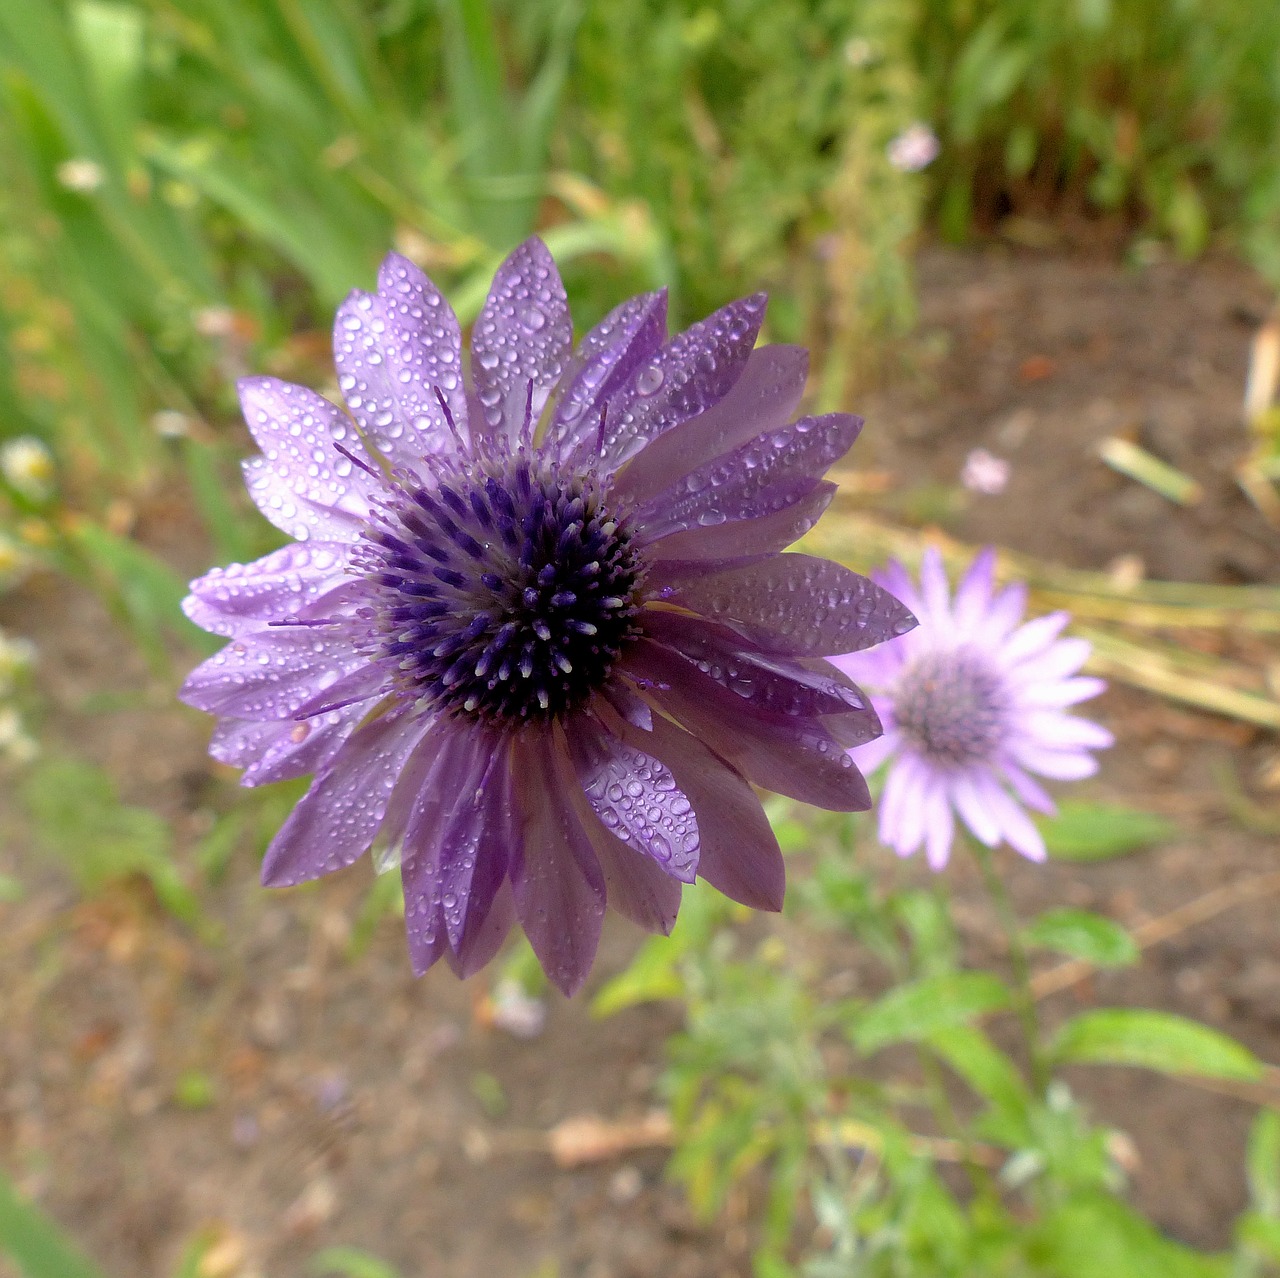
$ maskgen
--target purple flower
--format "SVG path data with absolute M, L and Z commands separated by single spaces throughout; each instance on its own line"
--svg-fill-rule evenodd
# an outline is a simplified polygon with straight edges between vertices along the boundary
M 742 298 L 668 341 L 663 292 L 622 303 L 574 347 L 564 290 L 546 246 L 532 238 L 502 264 L 472 335 L 469 369 L 464 367 L 458 320 L 431 281 L 396 254 L 382 263 L 377 294 L 353 293 L 337 312 L 334 359 L 350 417 L 310 390 L 264 377 L 239 384 L 246 419 L 263 453 L 244 463 L 249 492 L 264 514 L 296 542 L 254 563 L 215 570 L 192 584 L 187 615 L 231 642 L 190 675 L 181 696 L 220 718 L 210 753 L 243 769 L 246 786 L 314 773 L 314 781 L 267 851 L 262 880 L 278 887 L 340 870 L 371 850 L 379 868 L 400 865 L 412 966 L 421 974 L 442 956 L 463 976 L 486 964 L 518 918 L 550 978 L 567 993 L 581 985 L 593 959 L 606 902 L 648 930 L 670 930 L 684 884 L 700 875 L 730 897 L 757 908 L 779 909 L 785 884 L 780 853 L 750 782 L 838 811 L 869 807 L 865 782 L 845 752 L 881 731 L 867 698 L 821 658 L 903 634 L 915 621 L 889 592 L 831 561 L 779 551 L 814 524 L 835 491 L 822 475 L 855 441 L 861 420 L 841 413 L 791 420 L 806 381 L 807 354 L 787 345 L 754 349 L 766 298 Z
M 912 633 L 870 652 L 857 652 L 832 659 L 841 670 L 866 684 L 885 725 L 884 736 L 851 752 L 867 772 L 892 759 L 878 807 L 880 840 L 905 857 L 924 843 L 929 864 L 937 870 L 948 861 L 957 813 L 975 837 L 990 847 L 1004 840 L 1029 859 L 1044 859 L 1045 844 L 1024 808 L 1052 814 L 1053 800 L 1030 774 L 1063 780 L 1090 776 L 1098 765 L 1089 751 L 1112 744 L 1112 734 L 1092 722 L 1064 713 L 1065 708 L 1096 695 L 1106 686 L 1100 679 L 1076 676 L 1091 647 L 1084 639 L 1058 637 L 1069 619 L 1062 611 L 1021 624 L 1027 592 L 1022 584 L 995 590 L 993 550 L 978 555 L 952 598 L 939 554 L 932 548 L 925 553 L 918 588 L 901 565 L 893 562 L 878 580 L 916 612 L 921 624 Z

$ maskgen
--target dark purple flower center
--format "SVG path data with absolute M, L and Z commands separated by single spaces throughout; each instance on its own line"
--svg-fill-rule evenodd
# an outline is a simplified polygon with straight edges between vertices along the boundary
M 443 473 L 436 487 L 418 486 L 403 479 L 380 524 L 368 530 L 371 574 L 384 591 L 376 622 L 381 652 L 398 660 L 401 687 L 435 706 L 480 721 L 497 723 L 560 716 L 577 708 L 605 682 L 623 646 L 635 636 L 641 563 L 626 534 L 603 504 L 594 477 L 563 473 L 522 454 Z
M 981 653 L 963 648 L 950 651 L 923 652 L 907 664 L 894 686 L 893 702 L 895 725 L 913 747 L 929 761 L 943 766 L 960 767 L 990 758 L 1006 731 L 1008 699 L 1003 680 Z

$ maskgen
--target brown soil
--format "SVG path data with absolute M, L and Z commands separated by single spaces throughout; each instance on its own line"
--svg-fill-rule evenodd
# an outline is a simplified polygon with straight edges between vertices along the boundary
M 0 806 L 0 868 L 29 884 L 23 901 L 0 905 L 0 976 L 8 1001 L 0 1029 L 0 1161 L 113 1275 L 170 1278 L 185 1246 L 203 1230 L 220 1240 L 208 1273 L 300 1278 L 317 1249 L 338 1244 L 365 1248 L 411 1275 L 590 1278 L 747 1275 L 751 1227 L 739 1218 L 699 1227 L 663 1176 L 660 1150 L 564 1171 L 548 1157 L 542 1135 L 570 1116 L 638 1119 L 653 1105 L 672 1009 L 639 1009 L 605 1022 L 553 995 L 545 1032 L 523 1041 L 487 1026 L 480 1005 L 489 976 L 461 985 L 444 971 L 413 981 L 397 925 L 387 918 L 358 958 L 346 946 L 371 875 L 365 866 L 309 889 L 270 894 L 257 888 L 251 851 L 242 850 L 206 904 L 223 937 L 204 940 L 161 914 L 139 884 L 84 900 L 30 846 L 16 802 Z M 966 452 L 980 444 L 1014 462 L 1006 494 L 971 499 L 951 530 L 1079 566 L 1102 567 L 1123 553 L 1140 555 L 1151 575 L 1212 581 L 1280 580 L 1280 541 L 1237 493 L 1229 474 L 1245 443 L 1237 418 L 1251 326 L 1269 300 L 1249 275 L 1220 264 L 1128 272 L 1111 265 L 1043 257 L 930 253 L 922 259 L 923 337 L 915 374 L 871 400 L 859 461 L 905 476 L 953 485 Z M 1172 814 L 1183 831 L 1170 846 L 1096 867 L 1007 865 L 1021 905 L 1085 904 L 1135 924 L 1221 885 L 1280 867 L 1277 842 L 1230 821 L 1213 766 L 1231 759 L 1247 782 L 1275 755 L 1275 743 L 1243 728 L 1115 689 L 1095 705 L 1121 741 L 1087 791 Z M 40 580 L 2 602 L 0 622 L 39 644 L 45 742 L 107 766 L 128 800 L 160 810 L 188 850 L 229 794 L 227 777 L 204 757 L 208 723 L 176 706 L 89 597 Z M 1242 1144 L 1252 1107 L 1231 1097 L 1118 1069 L 1074 1079 L 1097 1113 L 1135 1140 L 1135 1197 L 1173 1236 L 1220 1246 L 1243 1199 Z M 1269 1060 L 1280 1060 L 1280 941 L 1273 897 L 1244 903 L 1150 951 L 1141 967 L 1089 981 L 1047 1001 L 1050 1020 L 1092 1001 L 1176 1009 L 1235 1034 Z M 1184 512 L 1106 470 L 1092 452 L 1099 437 L 1125 431 L 1205 484 L 1206 501 Z M 986 928 L 969 875 L 953 866 L 959 914 L 979 958 Z M 624 966 L 635 935 L 613 921 L 593 984 Z M 184 1108 L 173 1096 L 190 1070 L 213 1081 L 209 1104 Z M 202 566 L 200 547 L 178 544 L 172 556 L 184 572 Z

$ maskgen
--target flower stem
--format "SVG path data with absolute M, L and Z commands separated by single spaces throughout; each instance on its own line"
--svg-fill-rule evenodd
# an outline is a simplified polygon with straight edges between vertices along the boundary
M 1022 1025 L 1034 1089 L 1043 1096 L 1050 1080 L 1049 1070 L 1043 1054 L 1036 1002 L 1031 988 L 1030 965 L 1022 939 L 1020 926 L 1007 889 L 995 866 L 992 849 L 974 841 L 972 845 L 985 884 L 1004 932 L 1015 981 L 1014 995 L 1016 1010 Z

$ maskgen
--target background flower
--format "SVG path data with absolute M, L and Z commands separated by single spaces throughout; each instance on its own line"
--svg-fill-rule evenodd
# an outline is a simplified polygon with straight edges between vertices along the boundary
M 240 383 L 245 417 L 262 453 L 244 463 L 249 492 L 264 514 L 296 542 L 254 563 L 216 570 L 192 584 L 187 615 L 231 642 L 187 679 L 183 699 L 221 717 L 210 751 L 254 784 L 315 772 L 314 782 L 267 851 L 262 874 L 268 885 L 294 884 L 345 867 L 371 849 L 380 866 L 400 865 L 411 959 L 421 973 L 443 956 L 464 976 L 487 962 L 518 918 L 549 976 L 567 993 L 581 985 L 593 959 L 606 902 L 651 931 L 673 926 L 682 884 L 700 875 L 731 897 L 758 908 L 780 908 L 784 878 L 780 852 L 750 782 L 829 809 L 865 809 L 870 797 L 846 750 L 876 737 L 880 721 L 863 694 L 821 658 L 880 642 L 915 625 L 908 611 L 885 589 L 826 559 L 776 553 L 813 525 L 835 491 L 822 475 L 855 441 L 862 420 L 842 413 L 790 420 L 804 389 L 807 358 L 797 347 L 755 347 L 766 299 L 748 296 L 667 341 L 665 293 L 644 294 L 617 307 L 574 348 L 564 289 L 546 246 L 530 239 L 502 265 L 472 333 L 470 369 L 464 373 L 459 322 L 434 285 L 403 257 L 386 258 L 376 294 L 354 292 L 337 312 L 334 359 L 350 418 L 311 390 L 264 377 Z
M 896 561 L 878 579 L 914 611 L 921 622 L 917 630 L 877 649 L 834 658 L 835 665 L 867 686 L 886 729 L 881 738 L 851 752 L 861 767 L 869 771 L 891 760 L 878 810 L 880 839 L 903 857 L 924 845 L 930 866 L 942 868 L 953 843 L 955 813 L 981 842 L 991 847 L 1004 840 L 1033 861 L 1045 858 L 1044 841 L 1025 809 L 1052 814 L 1054 802 L 1032 775 L 1069 780 L 1093 774 L 1097 765 L 1091 751 L 1113 743 L 1107 729 L 1064 712 L 1066 708 L 1096 695 L 1106 687 L 1102 680 L 1076 675 L 1091 649 L 1086 640 L 1059 637 L 1069 618 L 1062 611 L 1021 624 L 1027 595 L 1023 585 L 995 589 L 993 550 L 985 550 L 975 559 L 952 598 L 940 556 L 932 547 L 924 555 L 919 586 Z

